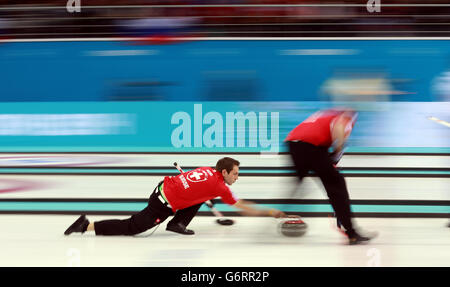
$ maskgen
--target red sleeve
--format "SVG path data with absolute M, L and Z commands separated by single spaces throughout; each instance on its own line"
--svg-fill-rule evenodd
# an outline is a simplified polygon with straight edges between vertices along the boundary
M 233 205 L 239 200 L 234 194 L 231 190 L 230 188 L 225 185 L 221 185 L 220 190 L 220 196 L 222 201 L 227 204 L 232 205 Z
M 354 124 L 354 122 L 351 117 L 345 116 L 341 118 L 341 120 L 344 127 L 345 136 L 349 136 L 353 128 Z

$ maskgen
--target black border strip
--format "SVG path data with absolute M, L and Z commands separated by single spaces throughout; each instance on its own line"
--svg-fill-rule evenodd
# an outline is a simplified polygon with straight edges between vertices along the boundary
M 189 152 L 187 151 L 183 152 L 179 151 L 165 152 L 127 152 L 107 151 L 95 152 L 93 151 L 89 152 L 85 151 L 57 152 L 33 151 L 14 152 L 14 151 L 9 152 L 7 151 L 0 151 L 0 154 L 144 154 L 167 155 L 218 155 L 222 154 L 227 155 L 253 155 L 270 154 L 272 153 L 261 151 L 263 152 L 231 152 L 227 151 L 221 152 Z M 440 152 L 423 153 L 415 152 L 353 152 L 346 152 L 345 155 L 371 155 L 404 156 L 450 156 L 450 153 Z M 289 152 L 279 152 L 278 155 L 289 155 Z
M 450 200 L 357 200 L 351 199 L 350 202 L 351 205 L 403 205 L 426 206 L 430 205 L 441 206 L 450 206 Z M 246 199 L 259 204 L 329 204 L 329 199 Z M 222 202 L 217 199 L 213 199 L 212 201 L 214 204 Z
M 110 173 L 106 172 L 100 173 L 84 173 L 80 172 L 72 173 L 66 173 L 44 172 L 39 173 L 37 172 L 0 172 L 0 175 L 20 175 L 24 176 L 29 175 L 48 175 L 71 176 L 169 176 L 172 174 L 158 172 L 154 173 Z M 449 178 L 450 174 L 403 174 L 375 173 L 377 174 L 369 173 L 366 174 L 362 173 L 346 173 L 341 175 L 345 177 L 386 177 L 409 178 Z M 245 174 L 240 174 L 241 177 L 245 176 L 266 177 L 294 177 L 297 176 L 293 173 L 278 173 L 274 174 L 260 173 L 247 173 Z M 311 174 L 305 177 L 317 177 Z
M 91 215 L 117 215 L 119 216 L 132 215 L 138 212 L 108 211 L 86 211 L 82 210 L 74 211 L 36 211 L 14 210 L 9 211 L 0 211 L 0 214 L 8 215 L 78 215 L 82 214 Z M 367 218 L 450 218 L 450 215 L 447 213 L 358 213 L 353 213 L 354 217 Z M 301 213 L 297 212 L 289 212 L 290 215 L 298 215 L 304 217 L 333 217 L 333 213 L 318 212 L 314 213 L 306 212 Z M 221 212 L 225 217 L 230 216 L 237 217 L 241 217 L 242 215 L 236 212 Z M 197 213 L 198 216 L 202 216 L 215 217 L 211 212 L 206 212 L 202 211 Z
M 40 165 L 32 166 L 1 166 L 0 164 L 0 169 L 61 169 L 63 170 L 68 169 L 91 170 L 111 169 L 112 170 L 130 170 L 134 169 L 139 170 L 157 170 L 162 169 L 175 170 L 173 166 L 75 166 L 53 165 L 44 166 Z M 446 167 L 336 167 L 340 170 L 345 171 L 349 170 L 368 171 L 378 170 L 395 171 L 450 171 L 450 168 Z M 244 166 L 239 168 L 242 170 L 248 171 L 255 170 L 275 170 L 273 171 L 282 170 L 288 170 L 295 171 L 295 167 L 291 166 L 264 166 L 260 167 L 254 166 Z M 187 166 L 182 169 L 190 170 L 198 168 L 198 166 Z
M 1 198 L 0 202 L 104 202 L 102 203 L 108 202 L 115 203 L 125 202 L 127 203 L 134 202 L 145 203 L 149 199 L 145 198 L 71 198 Z M 359 200 L 350 200 L 351 205 L 402 205 L 425 206 L 433 205 L 438 206 L 450 206 L 450 200 Z M 329 204 L 329 199 L 245 199 L 260 204 Z M 222 203 L 219 199 L 212 199 L 213 204 Z
M 345 173 L 341 174 L 345 177 L 369 178 L 376 177 L 383 177 L 406 178 L 449 178 L 450 174 L 402 174 L 380 173 L 375 173 L 377 174 L 371 173 Z M 295 177 L 296 175 L 292 173 L 279 173 L 275 174 L 255 173 L 247 173 L 245 174 L 240 174 L 241 177 L 246 176 L 269 177 Z M 316 177 L 318 175 L 310 174 L 305 177 Z

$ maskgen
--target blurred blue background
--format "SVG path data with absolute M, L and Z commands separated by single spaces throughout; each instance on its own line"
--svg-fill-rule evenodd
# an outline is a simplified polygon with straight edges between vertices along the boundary
M 337 106 L 349 106 L 359 110 L 359 120 L 349 142 L 349 151 L 449 152 L 450 44 L 448 26 L 443 25 L 441 16 L 449 7 L 383 7 L 382 13 L 370 13 L 364 5 L 354 6 L 351 1 L 343 1 L 341 6 L 327 7 L 316 1 L 263 2 L 259 1 L 222 1 L 214 6 L 197 6 L 211 3 L 201 1 L 140 3 L 135 1 L 119 1 L 112 9 L 107 1 L 83 2 L 80 12 L 70 12 L 66 6 L 48 1 L 0 2 L 0 151 L 168 151 L 218 151 L 239 152 L 286 151 L 282 141 L 289 131 L 316 110 Z M 229 119 L 228 114 L 239 115 L 238 119 Z

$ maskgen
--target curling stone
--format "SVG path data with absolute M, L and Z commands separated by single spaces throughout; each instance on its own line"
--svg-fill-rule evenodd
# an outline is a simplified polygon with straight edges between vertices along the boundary
M 286 220 L 279 223 L 279 230 L 282 235 L 289 237 L 298 237 L 302 236 L 306 233 L 307 229 L 307 225 L 303 220 L 299 219 L 291 220 L 293 219 L 289 220 Z

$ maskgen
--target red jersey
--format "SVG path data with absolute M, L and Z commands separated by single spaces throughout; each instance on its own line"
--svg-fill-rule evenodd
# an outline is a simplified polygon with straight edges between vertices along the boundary
M 233 206 L 238 200 L 236 196 L 232 192 L 228 186 L 226 185 L 222 174 L 217 172 L 215 169 L 208 167 L 199 167 L 199 168 L 186 172 L 177 176 L 168 176 L 164 178 L 163 192 L 169 203 L 172 207 L 173 211 L 186 208 L 215 198 L 220 197 L 223 202 Z
M 309 143 L 318 146 L 330 147 L 333 143 L 331 131 L 335 122 L 338 117 L 344 113 L 343 111 L 333 110 L 327 110 L 321 111 L 315 113 L 309 117 L 290 132 L 284 141 L 300 141 Z M 346 123 L 345 131 L 347 136 L 349 135 L 353 127 L 356 118 L 348 117 Z

